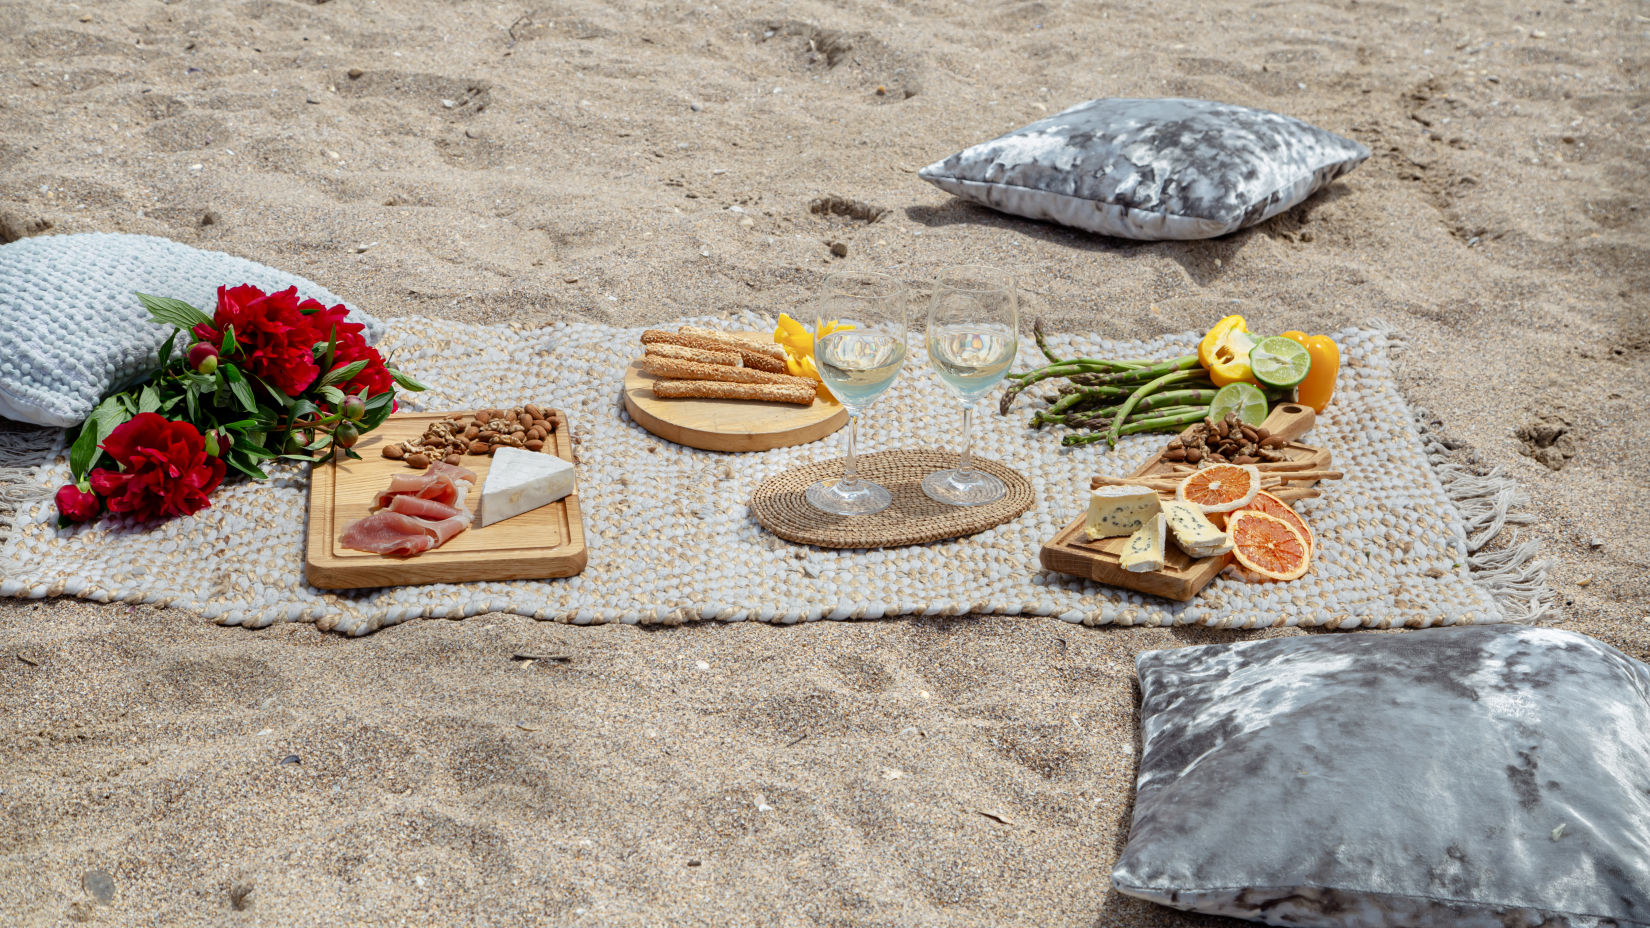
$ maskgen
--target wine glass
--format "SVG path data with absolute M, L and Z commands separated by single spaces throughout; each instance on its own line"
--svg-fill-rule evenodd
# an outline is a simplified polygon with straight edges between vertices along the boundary
M 857 476 L 855 450 L 858 420 L 864 410 L 893 384 L 905 360 L 907 342 L 906 287 L 895 277 L 869 272 L 836 273 L 827 278 L 820 302 L 820 318 L 852 328 L 838 328 L 814 342 L 815 366 L 825 386 L 850 414 L 844 476 L 824 479 L 807 488 L 805 499 L 818 509 L 844 516 L 867 515 L 888 508 L 893 498 L 886 488 Z
M 1006 487 L 1000 479 L 971 467 L 972 410 L 976 402 L 1003 381 L 1017 353 L 1017 300 L 1013 276 L 990 267 L 962 266 L 943 270 L 934 288 L 927 313 L 926 346 L 935 371 L 963 406 L 963 447 L 957 468 L 928 474 L 921 483 L 925 494 L 936 501 L 958 506 L 977 506 L 998 500 L 1006 496 Z

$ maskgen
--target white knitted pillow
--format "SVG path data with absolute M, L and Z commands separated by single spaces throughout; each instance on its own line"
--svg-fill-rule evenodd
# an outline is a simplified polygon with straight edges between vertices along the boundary
M 329 305 L 345 302 L 328 290 L 305 279 L 245 259 L 150 236 L 96 233 L 29 238 L 0 247 L 0 417 L 41 425 L 67 427 L 83 422 L 108 391 L 131 384 L 154 366 L 157 350 L 171 329 L 152 322 L 134 294 L 140 292 L 184 300 L 210 314 L 215 306 L 217 286 L 249 283 L 269 291 L 298 286 L 299 294 Z M 368 341 L 377 341 L 381 325 L 352 309 L 352 318 L 365 323 Z

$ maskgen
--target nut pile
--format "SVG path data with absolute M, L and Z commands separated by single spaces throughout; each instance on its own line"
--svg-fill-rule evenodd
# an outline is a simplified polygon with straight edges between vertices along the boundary
M 1287 460 L 1280 450 L 1288 443 L 1281 436 L 1273 436 L 1267 429 L 1244 424 L 1235 413 L 1230 413 L 1223 419 L 1207 419 L 1189 428 L 1180 436 L 1168 442 L 1162 458 L 1169 461 L 1182 461 L 1193 464 L 1209 463 L 1254 464 Z
M 387 444 L 381 451 L 385 458 L 404 461 L 413 468 L 425 469 L 435 460 L 452 465 L 459 465 L 463 455 L 491 455 L 499 447 L 513 447 L 533 451 L 544 450 L 555 430 L 553 410 L 546 410 L 532 403 L 507 409 L 489 408 L 472 414 L 454 413 L 430 425 L 418 440 Z

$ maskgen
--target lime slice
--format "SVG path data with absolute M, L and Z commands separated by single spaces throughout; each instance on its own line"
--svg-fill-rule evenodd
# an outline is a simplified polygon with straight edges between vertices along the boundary
M 1241 421 L 1251 426 L 1259 426 L 1268 416 L 1268 405 L 1265 395 L 1255 385 L 1244 382 L 1236 382 L 1223 387 L 1214 395 L 1209 411 L 1209 417 L 1217 420 L 1222 419 L 1229 413 L 1236 412 Z
M 1280 336 L 1272 336 L 1260 340 L 1250 352 L 1250 364 L 1256 379 L 1265 385 L 1279 388 L 1295 386 L 1304 380 L 1311 366 L 1311 358 L 1306 348 L 1291 339 Z

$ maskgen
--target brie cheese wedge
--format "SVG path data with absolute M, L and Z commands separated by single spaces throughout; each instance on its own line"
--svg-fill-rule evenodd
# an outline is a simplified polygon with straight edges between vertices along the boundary
M 576 486 L 574 465 L 552 454 L 500 446 L 494 453 L 482 489 L 479 510 L 480 525 L 485 527 L 555 502 L 575 492 Z

